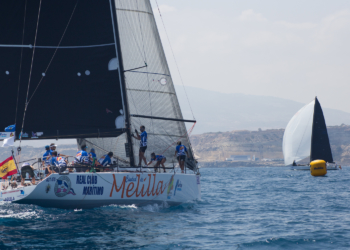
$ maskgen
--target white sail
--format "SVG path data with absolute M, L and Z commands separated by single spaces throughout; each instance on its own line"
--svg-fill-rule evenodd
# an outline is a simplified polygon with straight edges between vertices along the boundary
M 311 146 L 312 126 L 315 101 L 313 101 L 305 106 L 297 112 L 289 122 L 285 130 L 283 138 L 283 150 L 285 165 L 292 165 L 293 161 L 297 162 L 302 160 L 310 156 Z

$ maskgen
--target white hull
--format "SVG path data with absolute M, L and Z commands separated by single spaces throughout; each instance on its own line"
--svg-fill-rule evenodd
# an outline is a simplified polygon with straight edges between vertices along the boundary
M 68 209 L 83 208 L 90 208 L 114 204 L 121 205 L 132 205 L 141 206 L 149 204 L 162 203 L 166 202 L 169 205 L 178 205 L 185 202 L 197 200 L 201 199 L 200 176 L 193 174 L 147 173 L 73 173 L 66 175 L 52 174 L 36 185 L 5 190 L 1 192 L 0 201 L 24 204 L 33 204 L 45 207 L 51 207 Z

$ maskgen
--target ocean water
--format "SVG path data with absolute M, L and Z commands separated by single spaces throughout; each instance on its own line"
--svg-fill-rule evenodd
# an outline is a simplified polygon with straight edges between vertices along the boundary
M 326 177 L 312 177 L 308 171 L 291 171 L 284 168 L 271 167 L 261 168 L 245 168 L 221 168 L 201 169 L 202 201 L 188 203 L 175 207 L 151 205 L 145 207 L 127 206 L 109 206 L 87 210 L 65 210 L 46 208 L 30 205 L 6 204 L 0 206 L 0 249 L 146 249 L 316 249 L 350 249 L 350 167 L 337 171 L 329 171 Z

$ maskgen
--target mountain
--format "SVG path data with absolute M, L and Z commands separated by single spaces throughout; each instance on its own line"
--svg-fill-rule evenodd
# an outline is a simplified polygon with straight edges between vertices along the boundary
M 197 122 L 196 126 L 193 133 L 198 134 L 210 132 L 221 132 L 237 130 L 276 129 L 285 128 L 289 121 L 296 112 L 306 104 L 290 100 L 268 96 L 260 96 L 235 93 L 221 93 L 188 86 L 185 93 L 183 86 L 176 86 L 176 90 L 184 118 L 189 119 L 193 118 L 186 95 L 187 94 Z M 345 112 L 333 109 L 323 108 L 327 126 L 332 126 L 344 124 L 350 124 L 350 113 Z M 311 102 L 313 97 L 309 97 Z M 192 126 L 192 124 L 187 124 L 187 126 Z
M 191 136 L 192 145 L 196 155 L 199 157 L 199 162 L 204 162 L 223 161 L 233 155 L 245 155 L 258 157 L 260 160 L 264 158 L 273 159 L 283 159 L 282 145 L 284 129 L 269 129 L 267 130 L 249 131 L 245 130 L 226 132 L 206 133 Z M 331 126 L 327 127 L 334 161 L 343 164 L 350 165 L 350 126 L 343 125 L 341 126 Z
M 42 157 L 46 150 L 42 147 L 38 148 L 39 147 L 26 146 L 22 146 L 21 149 L 21 155 L 20 160 L 19 158 L 20 163 L 27 162 L 27 161 L 31 163 L 37 162 L 37 159 Z M 70 144 L 72 145 L 67 144 L 69 145 L 60 145 L 58 149 L 58 153 L 69 156 L 75 156 L 78 150 L 76 144 Z M 4 161 L 6 159 L 11 156 L 11 152 L 12 148 L 10 147 L 0 147 L 0 162 Z M 75 158 L 71 157 L 68 159 L 71 161 Z M 14 152 L 16 155 L 16 148 L 14 148 Z M 18 165 L 21 166 L 21 164 Z

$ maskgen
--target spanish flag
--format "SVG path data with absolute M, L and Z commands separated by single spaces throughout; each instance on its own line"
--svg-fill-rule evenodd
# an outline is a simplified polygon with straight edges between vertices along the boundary
M 13 157 L 11 156 L 1 163 L 0 164 L 0 176 L 2 179 L 6 179 L 9 176 L 13 175 L 17 173 L 17 170 Z

